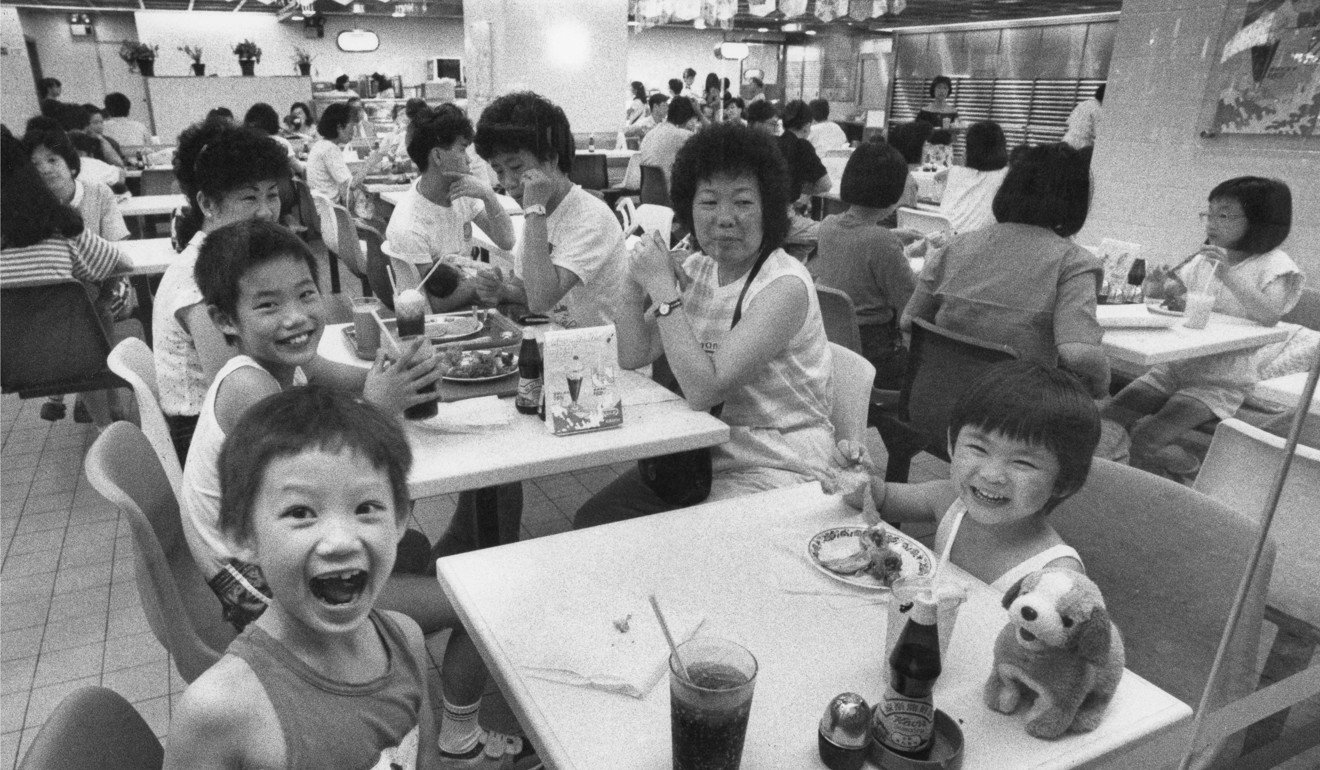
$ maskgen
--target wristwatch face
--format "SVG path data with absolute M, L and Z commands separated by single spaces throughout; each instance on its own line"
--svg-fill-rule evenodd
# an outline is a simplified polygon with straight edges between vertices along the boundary
M 664 317 L 669 315 L 682 304 L 677 301 L 672 302 L 663 302 L 658 305 L 657 312 L 657 316 Z
M 523 208 L 524 215 L 538 214 L 544 216 L 546 215 L 546 210 L 543 204 L 534 204 Z

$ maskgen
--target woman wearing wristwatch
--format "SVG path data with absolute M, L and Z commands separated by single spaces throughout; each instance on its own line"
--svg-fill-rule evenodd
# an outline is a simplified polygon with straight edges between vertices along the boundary
M 678 266 L 663 242 L 648 239 L 631 257 L 617 318 L 620 366 L 639 369 L 664 354 L 692 409 L 704 410 L 723 404 L 720 418 L 730 425 L 731 440 L 712 449 L 713 480 L 708 500 L 720 499 L 832 477 L 835 470 L 831 383 L 832 358 L 811 276 L 803 265 L 779 247 L 787 231 L 787 170 L 771 136 L 743 126 L 719 123 L 703 129 L 682 145 L 672 170 L 671 197 L 679 223 L 690 229 L 699 250 Z M 582 505 L 574 518 L 575 527 L 589 526 L 672 509 L 631 470 Z

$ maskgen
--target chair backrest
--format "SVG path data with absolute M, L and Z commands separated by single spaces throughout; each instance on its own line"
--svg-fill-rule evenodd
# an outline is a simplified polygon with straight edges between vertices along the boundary
M 366 275 L 372 292 L 388 309 L 393 310 L 393 289 L 386 268 L 390 258 L 383 253 L 384 237 L 378 229 L 358 221 L 356 227 L 357 235 L 365 244 Z
M 336 251 L 338 256 L 353 274 L 361 278 L 367 278 L 367 265 L 361 242 L 360 242 L 355 220 L 346 207 L 338 204 L 332 204 L 332 209 L 335 219 L 338 247 Z
M 667 180 L 665 172 L 662 168 L 654 166 L 640 165 L 641 177 L 640 202 L 644 204 L 648 203 L 671 207 Z
M 99 686 L 87 686 L 74 691 L 61 700 L 42 726 L 20 762 L 18 770 L 102 770 L 109 767 L 118 770 L 159 770 L 163 765 L 163 747 L 151 728 L 130 702 L 115 691 Z
M 159 169 L 147 168 L 142 170 L 140 181 L 141 195 L 166 195 L 180 192 L 173 169 Z
M 875 376 L 875 367 L 861 355 L 838 344 L 831 342 L 832 362 L 832 390 L 833 404 L 831 419 L 834 425 L 836 440 L 845 439 L 860 443 L 864 442 L 870 398 Z
M 620 198 L 615 205 L 616 217 L 619 219 L 622 230 L 625 234 L 632 232 L 633 220 L 635 215 L 636 207 L 631 198 L 626 196 Z
M 98 390 L 125 385 L 105 364 L 111 347 L 107 334 L 84 286 L 75 280 L 34 286 L 0 288 L 0 351 L 0 387 L 5 393 L 16 392 L 23 398 Z
M 130 337 L 121 341 L 110 353 L 107 360 L 110 370 L 128 382 L 132 389 L 138 406 L 139 420 L 143 432 L 151 444 L 176 496 L 181 492 L 182 470 L 159 399 L 153 352 L 141 339 Z
M 605 154 L 592 152 L 584 153 L 575 153 L 570 180 L 588 190 L 601 190 L 609 187 L 608 175 L 607 158 Z
M 177 499 L 149 441 L 138 427 L 127 422 L 116 422 L 104 430 L 88 451 L 84 468 L 92 487 L 115 506 L 129 524 L 134 540 L 136 581 L 152 633 L 169 652 L 180 675 L 189 682 L 217 661 L 235 634 L 233 628 L 222 621 L 219 603 L 194 562 L 183 532 Z
M 316 191 L 310 191 L 310 198 L 317 215 L 317 222 L 316 231 L 325 243 L 327 249 L 337 254 L 340 247 L 338 240 L 338 227 L 334 209 L 334 203 L 332 199 Z
M 855 353 L 861 354 L 862 350 L 860 333 L 856 318 L 855 308 L 851 299 L 845 292 L 830 287 L 817 284 L 816 291 L 827 338 L 830 342 L 838 344 Z
M 901 229 L 911 229 L 926 234 L 937 232 L 953 231 L 952 222 L 946 217 L 940 214 L 907 207 L 902 207 L 897 210 L 896 217 L 897 227 Z
M 1320 572 L 1320 450 L 1298 445 L 1271 527 L 1271 535 L 1278 547 L 1268 604 L 1294 618 L 1303 619 L 1320 628 L 1320 592 L 1315 585 Z M 1275 472 L 1284 456 L 1285 440 L 1231 417 L 1219 423 L 1193 487 L 1253 520 L 1260 521 Z
M 316 203 L 309 186 L 301 178 L 293 177 L 293 183 L 298 199 L 297 211 L 300 222 L 307 231 L 303 234 L 304 240 L 311 242 L 322 237 L 322 231 L 320 211 Z
M 1290 312 L 1283 316 L 1282 320 L 1300 325 L 1315 330 L 1320 330 L 1320 289 L 1303 287 L 1299 301 Z
M 1241 513 L 1176 482 L 1124 465 L 1096 457 L 1084 487 L 1050 513 L 1050 521 L 1065 541 L 1080 551 L 1088 574 L 1103 591 L 1108 611 L 1123 634 L 1127 667 L 1188 704 L 1197 704 L 1202 693 L 1240 581 L 1256 545 L 1258 527 Z M 1220 679 L 1212 691 L 1211 709 L 1251 693 L 1257 680 L 1256 661 L 1266 593 L 1276 553 L 1271 541 L 1262 555 L 1239 624 L 1231 638 Z
M 975 379 L 981 371 L 998 362 L 1019 358 L 1012 348 L 956 333 L 921 319 L 913 319 L 907 378 L 902 399 L 905 405 L 909 424 L 924 436 L 927 451 L 947 461 L 947 438 L 949 415 L 955 402 L 967 384 Z

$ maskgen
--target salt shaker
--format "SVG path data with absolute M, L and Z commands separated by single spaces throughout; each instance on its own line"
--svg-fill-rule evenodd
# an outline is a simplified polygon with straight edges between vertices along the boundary
M 849 691 L 833 697 L 820 721 L 818 743 L 820 756 L 825 765 L 833 770 L 858 770 L 864 765 L 870 742 L 869 725 L 870 707 L 861 695 Z

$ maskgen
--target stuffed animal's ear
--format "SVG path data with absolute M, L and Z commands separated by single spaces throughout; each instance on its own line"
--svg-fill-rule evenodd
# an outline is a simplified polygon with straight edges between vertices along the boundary
M 1111 622 L 1105 607 L 1097 606 L 1092 611 L 1090 618 L 1082 623 L 1077 632 L 1077 647 L 1081 656 L 1085 659 L 1097 663 L 1103 662 L 1108 655 L 1111 643 Z
M 1020 595 L 1024 581 L 1030 576 L 1027 575 L 1017 581 L 1007 590 L 1002 599 L 1002 606 L 1007 610 L 1012 603 Z

